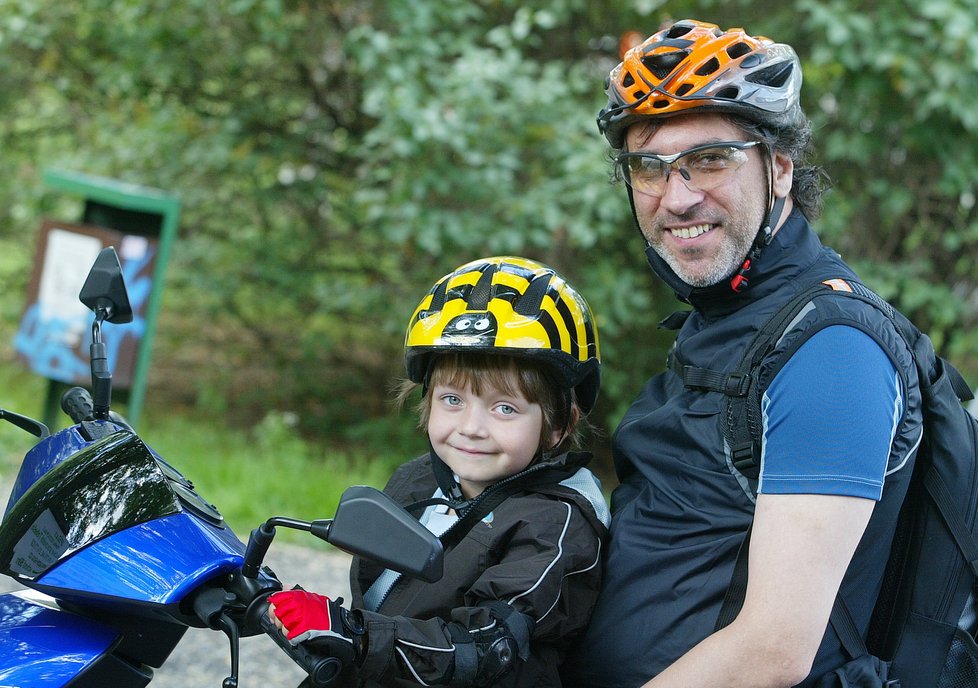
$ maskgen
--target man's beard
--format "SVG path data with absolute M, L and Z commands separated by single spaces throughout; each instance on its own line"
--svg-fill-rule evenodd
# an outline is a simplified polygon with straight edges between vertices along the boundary
M 693 287 L 707 287 L 720 283 L 736 272 L 742 265 L 754 241 L 756 230 L 746 226 L 737 226 L 733 232 L 728 231 L 732 225 L 724 225 L 726 230 L 715 229 L 710 231 L 726 231 L 717 253 L 705 270 L 699 269 L 694 273 L 673 253 L 666 249 L 662 240 L 664 230 L 657 228 L 652 235 L 657 239 L 649 242 L 653 248 L 682 281 Z M 698 249 L 691 249 L 687 252 L 691 255 L 698 253 Z

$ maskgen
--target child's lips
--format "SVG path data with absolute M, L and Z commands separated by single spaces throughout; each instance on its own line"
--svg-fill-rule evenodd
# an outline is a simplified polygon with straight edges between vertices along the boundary
M 459 452 L 463 454 L 474 456 L 482 456 L 491 454 L 492 452 L 487 451 L 479 449 L 472 448 L 460 447 L 455 446 L 454 449 Z

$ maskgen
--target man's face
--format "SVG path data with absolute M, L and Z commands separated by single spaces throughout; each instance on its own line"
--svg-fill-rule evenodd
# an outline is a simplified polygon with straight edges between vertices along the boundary
M 639 227 L 654 249 L 683 281 L 694 287 L 710 286 L 727 278 L 743 263 L 767 211 L 769 179 L 773 173 L 775 195 L 784 196 L 790 191 L 792 166 L 790 160 L 781 155 L 775 154 L 775 163 L 772 167 L 761 145 L 742 151 L 748 158 L 720 184 L 706 191 L 691 189 L 677 170 L 672 170 L 661 196 L 652 196 L 632 190 Z M 631 127 L 626 134 L 626 151 L 671 155 L 708 143 L 750 140 L 744 132 L 719 114 L 693 114 L 664 119 L 653 128 L 638 124 Z

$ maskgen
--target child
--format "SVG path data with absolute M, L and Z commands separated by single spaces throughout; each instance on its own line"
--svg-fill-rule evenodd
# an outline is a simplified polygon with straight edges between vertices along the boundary
M 557 671 L 568 645 L 586 626 L 600 583 L 600 555 L 609 515 L 597 479 L 584 467 L 591 455 L 566 451 L 582 418 L 594 405 L 601 380 L 597 333 L 587 302 L 549 267 L 522 258 L 496 257 L 470 262 L 439 280 L 415 310 L 406 332 L 405 357 L 410 389 L 422 389 L 419 426 L 428 432 L 430 453 L 399 467 L 384 490 L 404 505 L 424 509 L 419 518 L 445 545 L 444 577 L 434 584 L 412 579 L 356 558 L 351 571 L 352 612 L 331 599 L 297 589 L 271 595 L 271 616 L 294 644 L 313 638 L 329 638 L 330 651 L 349 660 L 344 686 L 561 686 Z

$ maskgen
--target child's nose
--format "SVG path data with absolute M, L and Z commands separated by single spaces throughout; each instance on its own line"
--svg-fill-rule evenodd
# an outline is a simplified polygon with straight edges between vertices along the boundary
M 469 436 L 482 436 L 486 433 L 485 415 L 484 411 L 476 407 L 471 406 L 465 410 L 460 423 L 460 432 Z

